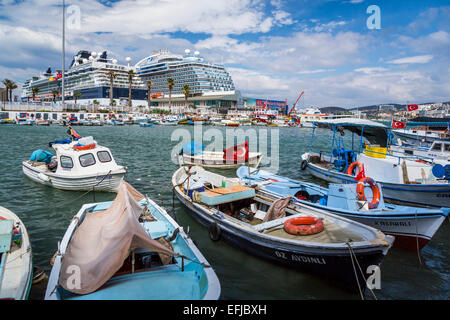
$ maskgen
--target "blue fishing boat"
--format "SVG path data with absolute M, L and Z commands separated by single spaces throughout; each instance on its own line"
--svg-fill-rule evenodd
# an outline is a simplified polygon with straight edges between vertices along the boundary
M 357 183 L 361 177 L 371 177 L 383 186 L 384 198 L 390 202 L 399 202 L 409 205 L 417 205 L 433 207 L 449 207 L 450 191 L 450 172 L 442 169 L 442 165 L 429 158 L 420 158 L 408 155 L 400 156 L 393 154 L 390 149 L 394 135 L 392 134 L 391 129 L 380 123 L 364 119 L 346 118 L 315 122 L 309 151 L 301 155 L 301 163 L 300 168 L 307 171 L 317 178 L 336 183 Z M 327 152 L 321 148 L 315 148 L 314 139 L 317 126 L 328 128 L 332 130 L 332 139 L 331 150 Z M 344 139 L 346 132 L 350 132 L 353 136 Z
M 154 124 L 152 123 L 140 123 L 140 125 L 139 123 L 140 127 L 154 127 Z
M 396 239 L 393 245 L 409 250 L 420 250 L 430 241 L 450 212 L 450 208 L 431 209 L 391 204 L 385 204 L 381 186 L 377 184 L 371 186 L 360 182 L 360 192 L 366 199 L 358 196 L 358 184 L 329 184 L 328 189 L 318 185 L 288 178 L 273 174 L 267 171 L 242 166 L 237 171 L 237 176 L 247 184 L 256 185 L 262 189 L 280 196 L 291 196 L 295 201 L 307 206 L 331 212 L 365 224 L 378 229 L 387 234 L 394 235 Z M 379 191 L 379 198 L 374 200 L 374 195 Z
M 44 299 L 59 300 L 211 300 L 218 299 L 220 295 L 220 283 L 213 269 L 185 232 L 168 214 L 164 209 L 134 189 L 124 181 L 114 202 L 106 202 L 83 205 L 72 221 L 59 245 L 53 260 L 53 265 Z

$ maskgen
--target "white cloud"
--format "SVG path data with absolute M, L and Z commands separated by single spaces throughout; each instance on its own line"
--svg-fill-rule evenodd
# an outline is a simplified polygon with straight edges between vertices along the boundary
M 366 74 L 370 74 L 382 72 L 389 70 L 389 69 L 381 67 L 366 67 L 364 68 L 358 68 L 353 71 L 357 72 L 361 72 Z
M 433 58 L 433 55 L 423 55 L 419 56 L 414 56 L 397 59 L 389 61 L 386 63 L 397 64 L 415 64 L 419 63 L 421 64 L 430 62 Z

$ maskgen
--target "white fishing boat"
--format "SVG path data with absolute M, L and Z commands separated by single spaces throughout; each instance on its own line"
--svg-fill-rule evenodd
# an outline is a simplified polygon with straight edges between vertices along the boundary
M 165 210 L 133 188 L 124 181 L 114 201 L 88 204 L 83 205 L 72 221 L 57 248 L 45 295 L 45 300 L 217 300 L 220 296 L 220 283 L 213 269 L 189 236 Z M 74 267 L 78 267 L 80 277 L 78 286 L 70 280 Z
M 274 174 L 260 169 L 250 169 L 246 167 L 241 167 L 236 172 L 237 176 L 247 184 L 256 185 L 262 189 L 280 196 L 292 196 L 293 201 L 299 202 L 303 205 L 319 208 L 365 224 L 378 229 L 384 233 L 395 236 L 394 246 L 408 250 L 415 251 L 420 250 L 430 241 L 449 215 L 450 208 L 435 209 L 388 204 L 384 203 L 383 191 L 380 185 L 368 178 L 357 184 L 329 184 L 328 189 L 315 184 L 292 179 Z
M 0 206 L 0 300 L 24 300 L 28 299 L 29 294 L 31 287 L 33 274 L 32 259 L 32 252 L 28 234 L 26 229 L 19 217 L 9 210 Z
M 395 135 L 401 138 L 406 140 L 411 143 L 417 143 L 430 146 L 434 141 L 446 142 L 450 142 L 450 134 L 449 130 L 433 130 L 432 128 L 424 127 L 418 128 L 408 128 L 392 130 Z
M 316 208 L 306 207 L 291 201 L 291 197 L 283 198 L 256 188 L 247 187 L 237 178 L 230 178 L 208 171 L 201 167 L 180 167 L 173 175 L 172 184 L 176 195 L 182 204 L 191 211 L 194 218 L 207 227 L 211 240 L 216 241 L 222 239 L 239 248 L 264 259 L 300 270 L 313 273 L 323 278 L 342 284 L 346 287 L 356 290 L 359 283 L 360 291 L 365 289 L 365 275 L 353 268 L 352 264 L 355 258 L 365 272 L 370 265 L 378 266 L 386 255 L 394 240 L 393 236 L 387 236 L 378 230 L 362 224 Z
M 35 150 L 28 161 L 23 161 L 22 166 L 24 174 L 32 180 L 42 184 L 65 190 L 88 190 L 112 192 L 117 192 L 119 186 L 123 179 L 126 172 L 126 168 L 117 164 L 114 159 L 109 148 L 98 145 L 96 141 L 91 137 L 74 140 L 68 139 L 50 142 L 51 147 L 55 150 L 56 155 L 44 150 Z
M 387 127 L 382 124 L 362 119 L 349 118 L 347 119 L 340 119 L 321 121 L 319 125 L 329 127 L 333 132 L 331 154 L 323 150 L 314 148 L 314 131 L 310 151 L 301 155 L 301 170 L 307 169 L 315 177 L 334 183 L 357 183 L 361 177 L 370 177 L 381 184 L 385 199 L 391 202 L 397 202 L 434 207 L 450 207 L 450 175 L 439 163 L 431 163 L 409 156 L 397 156 L 387 153 L 391 140 L 391 136 Z M 361 136 L 352 140 L 352 147 L 344 147 L 344 129 Z M 357 141 L 358 145 L 353 145 Z
M 243 144 L 224 149 L 223 151 L 206 151 L 204 145 L 193 142 L 183 145 L 179 157 L 179 165 L 196 165 L 210 168 L 227 169 L 237 168 L 244 164 L 244 163 L 251 167 L 258 167 L 262 159 L 262 153 L 258 152 L 250 152 L 247 141 Z
M 391 145 L 390 152 L 395 155 L 402 155 L 415 156 L 426 161 L 433 162 L 438 162 L 445 165 L 450 163 L 450 142 L 440 141 L 434 141 L 430 147 L 413 145 L 408 144 L 404 143 L 400 140 L 398 145 Z
M 50 121 L 48 120 L 43 120 L 39 119 L 37 120 L 36 121 L 36 125 L 41 126 L 48 126 L 50 125 Z

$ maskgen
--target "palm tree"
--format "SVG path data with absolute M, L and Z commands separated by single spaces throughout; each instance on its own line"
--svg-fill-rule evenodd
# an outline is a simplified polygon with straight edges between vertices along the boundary
M 129 90 L 129 100 L 128 98 L 129 111 L 132 111 L 132 86 L 133 78 L 136 74 L 132 69 L 128 71 Z
M 37 87 L 33 87 L 32 90 L 32 96 L 34 102 L 36 96 L 39 92 L 39 88 Z
M 173 78 L 170 77 L 166 80 L 168 81 L 169 95 L 169 109 L 171 109 L 171 95 L 174 84 L 174 82 Z
M 79 98 L 83 95 L 82 94 L 81 92 L 75 92 L 74 95 L 74 101 L 76 106 L 77 102 L 78 98 Z
M 59 93 L 59 91 L 55 89 L 53 91 L 52 89 L 53 100 L 54 104 L 56 101 L 56 97 Z
M 17 84 L 13 81 L 11 81 L 10 84 L 9 88 L 10 98 L 11 103 L 12 101 L 12 94 L 13 90 L 18 88 Z
M 117 75 L 116 74 L 114 71 L 109 71 L 108 73 L 110 80 L 110 106 L 113 106 L 113 82 Z
M 12 80 L 6 79 L 5 78 L 2 82 L 3 86 L 4 85 L 6 89 L 6 101 L 9 101 L 9 97 L 8 92 L 9 94 L 9 89 L 11 81 Z
M 148 97 L 147 99 L 148 103 L 148 107 L 150 110 L 151 106 L 151 89 L 152 83 L 151 81 L 147 81 L 148 93 Z
M 8 92 L 9 92 L 9 88 L 11 85 L 11 83 L 12 81 L 8 79 L 3 80 L 2 82 L 6 89 L 6 101 L 9 101 L 9 97 Z
M 185 98 L 185 106 L 187 109 L 188 105 L 188 97 L 190 93 L 190 89 L 189 84 L 188 86 L 187 84 L 183 86 L 183 91 Z

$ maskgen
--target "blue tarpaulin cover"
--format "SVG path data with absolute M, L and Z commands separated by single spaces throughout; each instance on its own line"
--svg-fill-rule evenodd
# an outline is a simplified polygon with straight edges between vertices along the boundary
M 36 161 L 43 162 L 47 163 L 47 164 L 51 162 L 51 158 L 53 157 L 53 154 L 47 151 L 40 149 L 33 152 L 30 158 L 30 161 Z
M 204 145 L 196 142 L 191 142 L 183 145 L 182 149 L 183 153 L 191 155 L 194 155 L 201 154 L 205 147 Z

